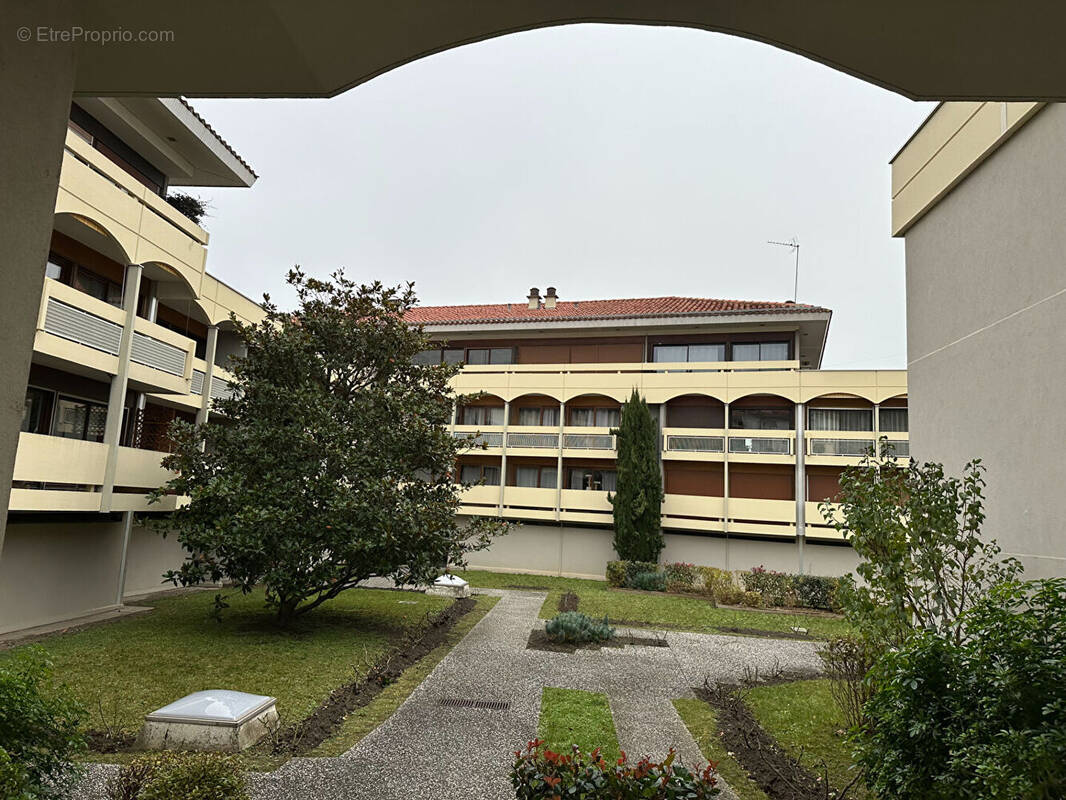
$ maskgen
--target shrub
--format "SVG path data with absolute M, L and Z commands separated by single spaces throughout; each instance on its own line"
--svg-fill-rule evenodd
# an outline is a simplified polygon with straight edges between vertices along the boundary
M 717 599 L 722 591 L 734 588 L 734 583 L 732 573 L 715 567 L 701 566 L 696 568 L 700 577 L 700 586 L 703 593 Z
M 76 774 L 72 762 L 73 756 L 85 749 L 85 742 L 79 728 L 86 716 L 84 708 L 55 688 L 52 682 L 52 665 L 44 651 L 37 646 L 20 651 L 10 662 L 0 666 L 0 750 L 6 754 L 0 766 L 0 780 L 20 788 L 11 795 L 19 797 L 19 792 L 36 800 L 49 800 L 67 796 L 67 791 Z
M 790 600 L 792 593 L 792 576 L 785 573 L 765 569 L 762 565 L 742 574 L 742 580 L 746 591 L 759 593 L 763 598 L 765 605 L 774 606 L 783 606 L 792 604 Z
M 762 594 L 756 591 L 743 591 L 741 594 L 741 601 L 743 605 L 755 608 L 759 608 L 764 606 L 764 599 Z
M 563 797 L 579 800 L 620 800 L 628 798 L 646 798 L 650 800 L 671 800 L 678 797 L 700 800 L 718 795 L 717 778 L 713 765 L 709 765 L 701 771 L 693 771 L 680 764 L 674 765 L 675 755 L 672 750 L 664 761 L 656 763 L 646 759 L 630 765 L 624 754 L 612 765 L 602 758 L 598 749 L 587 755 L 574 748 L 573 754 L 565 755 L 542 748 L 543 742 L 538 740 L 529 743 L 525 751 L 516 751 L 511 777 L 517 800 L 546 800 Z
M 664 572 L 667 592 L 692 592 L 696 587 L 698 575 L 696 566 L 689 563 L 678 562 L 665 565 Z
M 616 438 L 617 451 L 616 468 L 616 493 L 608 493 L 607 498 L 613 509 L 614 533 L 613 545 L 620 558 L 652 560 L 657 561 L 664 546 L 661 524 L 661 504 L 664 497 L 659 453 L 661 446 L 658 425 L 641 394 L 634 388 L 630 398 L 622 405 L 619 427 L 610 431 Z
M 594 620 L 581 612 L 573 611 L 565 611 L 557 615 L 546 623 L 545 629 L 548 637 L 554 641 L 572 643 L 597 642 L 608 640 L 614 636 L 615 630 L 609 626 L 609 622 L 606 615 L 602 621 Z
M 826 668 L 826 676 L 830 682 L 830 691 L 842 714 L 849 729 L 856 730 L 863 727 L 865 722 L 864 706 L 872 694 L 872 686 L 866 677 L 876 660 L 875 650 L 866 640 L 852 636 L 832 637 L 819 654 Z
M 606 569 L 606 579 L 608 586 L 616 588 L 624 586 L 627 576 L 627 561 L 608 561 Z
M 214 753 L 195 753 L 161 752 L 140 757 L 122 768 L 108 787 L 108 800 L 247 800 L 248 796 L 243 771 L 239 763 L 231 757 Z
M 662 573 L 652 571 L 639 573 L 630 581 L 629 588 L 647 591 L 658 592 L 662 592 L 666 591 L 666 576 Z
M 744 603 L 746 592 L 735 585 L 722 586 L 718 591 L 715 597 L 716 601 L 724 605 L 740 605 Z
M 1066 578 L 1024 583 L 1010 581 L 999 585 L 960 618 L 962 637 L 957 641 L 954 630 L 922 630 L 912 633 L 897 649 L 882 655 L 869 674 L 876 690 L 865 707 L 870 725 L 854 737 L 868 786 L 881 800 L 949 800 L 976 800 L 993 796 L 1024 800 L 1061 797 L 1066 781 L 1066 654 Z
M 563 612 L 568 611 L 577 611 L 579 606 L 579 598 L 577 594 L 569 590 L 561 595 L 560 595 L 557 606 L 559 611 Z
M 29 794 L 28 776 L 24 768 L 19 764 L 13 761 L 4 749 L 0 747 L 0 797 L 10 800 L 33 800 L 33 796 Z
M 796 603 L 799 607 L 832 610 L 838 610 L 840 606 L 838 601 L 837 592 L 841 582 L 840 578 L 806 575 L 794 575 L 792 579 L 792 590 L 794 594 Z
M 169 192 L 165 199 L 169 204 L 198 225 L 207 214 L 208 208 L 207 202 L 196 196 L 185 193 L 177 192 Z

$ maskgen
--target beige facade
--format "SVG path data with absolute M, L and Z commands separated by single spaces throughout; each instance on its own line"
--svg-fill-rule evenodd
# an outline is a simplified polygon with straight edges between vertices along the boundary
M 927 170 L 960 176 L 946 193 L 927 192 L 924 213 L 901 227 L 906 239 L 908 298 L 908 365 L 914 398 L 911 418 L 916 458 L 943 462 L 948 470 L 957 472 L 968 459 L 981 458 L 988 470 L 986 534 L 997 539 L 1004 551 L 1021 559 L 1030 578 L 1066 574 L 1066 536 L 1057 501 L 1066 486 L 1066 463 L 1059 453 L 1066 434 L 1061 408 L 1066 391 L 1066 270 L 1063 265 L 1066 237 L 1061 220 L 1066 201 L 1066 108 L 1055 104 L 1017 114 L 1017 123 L 998 136 L 987 124 L 959 127 L 957 150 L 971 154 L 970 164 L 955 160 L 941 168 L 935 155 L 910 151 L 924 148 L 923 128 L 893 163 L 894 184 L 903 184 L 915 161 L 928 160 Z M 940 127 L 941 118 L 959 120 L 968 111 L 944 103 L 926 126 Z

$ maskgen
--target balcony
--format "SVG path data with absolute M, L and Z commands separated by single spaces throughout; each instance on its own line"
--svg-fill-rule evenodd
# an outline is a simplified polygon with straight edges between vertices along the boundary
M 877 444 L 879 435 L 872 431 L 808 431 L 805 437 L 807 444 L 807 463 L 826 465 L 853 465 L 859 463 L 869 450 Z M 905 432 L 891 432 L 883 435 L 889 436 L 888 443 L 892 448 L 897 459 L 907 459 L 909 455 L 909 434 Z
M 452 434 L 456 439 L 469 440 L 466 444 L 472 450 L 484 450 L 499 451 L 503 450 L 504 435 L 502 426 L 485 427 L 465 425 L 455 425 Z
M 34 349 L 38 352 L 111 375 L 118 372 L 118 355 L 125 317 L 123 310 L 64 284 L 45 278 Z M 135 321 L 131 351 L 130 379 L 164 393 L 186 394 L 189 390 L 195 341 L 141 318 Z
M 724 429 L 702 428 L 663 428 L 663 443 L 664 447 L 663 458 L 669 460 L 709 461 L 724 461 L 726 437 Z
M 728 440 L 729 457 L 731 461 L 751 461 L 767 463 L 793 463 L 795 432 L 786 430 L 753 430 L 731 430 Z
M 616 447 L 615 437 L 610 433 L 611 428 L 583 427 L 568 426 L 563 428 L 563 455 L 571 457 L 592 456 L 614 458 Z

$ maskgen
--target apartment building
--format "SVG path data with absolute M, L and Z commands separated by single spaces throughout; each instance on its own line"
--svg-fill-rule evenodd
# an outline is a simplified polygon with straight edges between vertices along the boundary
M 205 420 L 213 400 L 228 391 L 226 360 L 240 349 L 229 315 L 248 321 L 262 318 L 259 306 L 205 272 L 208 233 L 165 200 L 174 186 L 251 186 L 256 175 L 187 103 L 177 99 L 120 98 L 78 98 L 71 107 L 44 286 L 39 311 L 0 564 L 0 633 L 113 609 L 137 595 L 160 590 L 162 572 L 182 562 L 178 543 L 145 529 L 143 522 L 175 506 L 176 497 L 149 507 L 145 493 L 169 478 L 160 465 L 171 419 Z
M 417 307 L 408 316 L 441 344 L 420 357 L 464 364 L 454 383 L 458 393 L 474 398 L 457 408 L 451 428 L 454 436 L 475 438 L 458 463 L 457 478 L 465 483 L 481 482 L 463 494 L 462 514 L 497 515 L 521 524 L 470 561 L 475 567 L 579 576 L 601 576 L 612 557 L 612 508 L 607 499 L 616 482 L 614 435 L 622 404 L 636 387 L 658 418 L 665 499 L 662 520 L 666 544 L 663 558 L 740 569 L 756 566 L 815 574 L 843 574 L 857 563 L 853 551 L 819 514 L 818 503 L 837 495 L 842 468 L 854 464 L 884 434 L 900 459 L 909 454 L 906 372 L 820 369 L 832 312 L 813 305 L 674 297 L 567 301 L 550 287 L 543 298 L 535 288 L 523 302 L 491 305 Z
M 1066 538 L 1057 501 L 1066 486 L 1066 462 L 1060 454 L 1066 431 L 1060 403 L 1066 390 L 1066 270 L 1063 266 L 1066 238 L 1061 216 L 1066 205 L 1066 105 L 1025 102 L 950 102 L 940 104 L 892 160 L 892 233 L 905 239 L 908 295 L 908 368 L 914 382 L 916 458 L 942 462 L 955 473 L 970 459 L 981 458 L 987 469 L 987 515 L 983 531 L 1023 564 L 1029 577 L 1066 576 Z

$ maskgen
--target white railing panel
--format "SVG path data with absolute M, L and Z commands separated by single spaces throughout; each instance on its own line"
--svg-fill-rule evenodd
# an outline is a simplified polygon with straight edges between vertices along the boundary
M 559 445 L 559 439 L 558 434 L 538 433 L 520 433 L 508 432 L 507 437 L 507 446 L 517 448 L 534 448 L 557 449 Z
M 724 437 L 715 436 L 668 435 L 666 450 L 672 451 L 722 453 L 724 449 Z
M 729 453 L 738 453 L 786 455 L 791 454 L 791 438 L 766 437 L 729 437 Z
M 133 336 L 130 361 L 181 377 L 184 376 L 187 351 L 139 332 L 135 331 Z
M 45 317 L 44 330 L 52 334 L 84 345 L 111 355 L 118 355 L 123 326 L 49 297 Z

